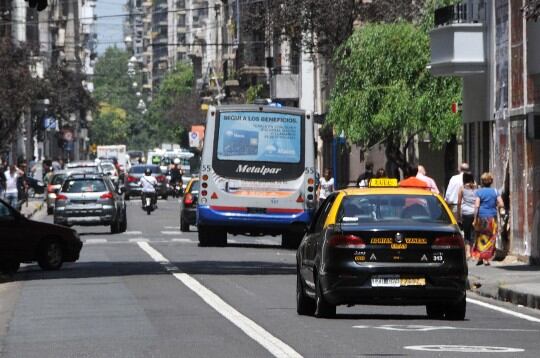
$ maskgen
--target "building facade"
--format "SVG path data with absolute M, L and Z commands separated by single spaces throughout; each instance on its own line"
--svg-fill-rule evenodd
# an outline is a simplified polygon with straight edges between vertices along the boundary
M 483 172 L 490 171 L 494 174 L 494 185 L 502 194 L 509 216 L 509 222 L 501 222 L 501 238 L 497 244 L 499 249 L 517 256 L 526 261 L 539 262 L 540 256 L 540 65 L 540 24 L 532 19 L 528 20 L 522 11 L 528 1 L 516 0 L 469 0 L 454 6 L 438 9 L 435 14 L 435 28 L 431 31 L 432 51 L 431 72 L 440 76 L 459 76 L 463 78 L 463 124 L 464 160 L 468 161 L 477 177 Z

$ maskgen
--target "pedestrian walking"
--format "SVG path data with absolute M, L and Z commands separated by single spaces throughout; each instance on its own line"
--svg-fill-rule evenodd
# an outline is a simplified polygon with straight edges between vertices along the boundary
M 320 180 L 318 191 L 319 204 L 321 204 L 335 189 L 334 182 L 334 178 L 332 177 L 330 169 L 326 168 L 324 171 L 324 175 Z
M 8 170 L 3 173 L 5 180 L 5 198 L 9 205 L 10 205 L 19 211 L 18 199 L 19 201 L 19 193 L 17 183 L 20 176 L 24 175 L 24 172 L 18 168 L 14 165 L 11 165 Z
M 466 257 L 469 259 L 472 253 L 472 248 L 475 242 L 474 237 L 473 223 L 475 214 L 475 206 L 477 186 L 475 182 L 473 174 L 470 172 L 462 172 L 463 184 L 459 190 L 456 208 L 457 208 L 457 215 L 456 217 L 464 233 Z
M 464 184 L 463 177 L 465 172 L 469 170 L 469 165 L 466 163 L 462 163 L 458 170 L 458 174 L 451 177 L 448 184 L 445 195 L 445 200 L 455 217 L 458 218 L 457 214 L 458 210 L 458 194 Z
M 480 181 L 482 187 L 476 191 L 475 208 L 474 228 L 476 236 L 472 254 L 478 260 L 477 265 L 489 265 L 496 251 L 497 219 L 497 209 L 501 209 L 501 215 L 504 215 L 504 204 L 500 195 L 496 189 L 491 188 L 493 177 L 491 173 L 486 172 L 481 175 Z
M 439 194 L 440 193 L 435 182 L 431 177 L 427 176 L 427 174 L 426 170 L 423 165 L 418 165 L 418 169 L 417 178 L 425 182 L 431 191 L 437 194 Z
M 373 176 L 373 164 L 371 161 L 367 161 L 365 165 L 365 172 L 360 175 L 357 179 L 356 184 L 357 187 L 367 187 L 369 183 L 369 181 Z
M 429 189 L 429 188 L 425 181 L 423 181 L 417 178 L 418 168 L 417 166 L 413 166 L 408 168 L 407 168 L 405 172 L 405 179 L 401 180 L 398 185 L 401 187 L 414 188 Z

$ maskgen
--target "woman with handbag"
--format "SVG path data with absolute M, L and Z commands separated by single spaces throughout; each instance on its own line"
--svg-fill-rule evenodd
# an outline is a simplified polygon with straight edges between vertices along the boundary
M 470 172 L 463 172 L 463 185 L 458 191 L 457 214 L 457 219 L 464 233 L 465 245 L 465 251 L 467 259 L 469 259 L 474 245 L 473 224 L 475 213 L 475 206 L 477 186 L 474 180 L 474 175 Z
M 494 178 L 491 173 L 487 172 L 482 174 L 480 179 L 482 188 L 478 189 L 476 193 L 474 227 L 476 235 L 476 239 L 473 249 L 472 256 L 478 259 L 477 265 L 489 265 L 491 260 L 495 254 L 496 250 L 497 220 L 497 208 L 504 212 L 504 204 L 502 198 L 496 189 L 490 188 Z

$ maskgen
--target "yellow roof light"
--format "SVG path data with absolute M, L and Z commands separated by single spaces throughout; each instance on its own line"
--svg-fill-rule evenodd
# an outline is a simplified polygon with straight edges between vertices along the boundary
M 369 184 L 367 185 L 371 188 L 376 187 L 398 187 L 398 180 L 394 178 L 373 178 L 369 180 Z

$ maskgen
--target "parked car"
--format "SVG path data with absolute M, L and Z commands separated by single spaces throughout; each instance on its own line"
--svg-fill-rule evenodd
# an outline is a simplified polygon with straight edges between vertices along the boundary
M 0 269 L 4 272 L 14 273 L 18 270 L 21 262 L 38 262 L 39 266 L 45 270 L 55 270 L 60 268 L 64 262 L 73 262 L 78 260 L 81 249 L 83 245 L 76 231 L 72 229 L 47 223 L 30 220 L 26 218 L 5 202 L 0 199 Z
M 180 230 L 183 232 L 188 232 L 190 229 L 190 225 L 196 225 L 196 207 L 198 200 L 199 189 L 200 187 L 199 178 L 192 178 L 188 183 L 183 198 L 182 202 L 182 206 L 180 216 Z
M 52 176 L 48 185 L 47 186 L 47 194 L 46 198 L 47 210 L 47 214 L 49 215 L 53 214 L 56 197 L 56 195 L 61 188 L 64 181 L 68 174 L 68 171 L 56 171 Z
M 113 184 L 108 176 L 101 174 L 73 174 L 66 178 L 56 198 L 54 213 L 54 223 L 68 226 L 77 225 L 89 226 L 102 225 L 110 225 L 111 233 L 118 233 L 126 231 L 127 225 L 126 205 L 122 196 L 119 192 L 116 192 Z
M 162 172 L 158 165 L 135 165 L 130 168 L 125 179 L 125 197 L 127 201 L 131 196 L 141 196 L 142 187 L 139 185 L 139 181 L 142 176 L 144 176 L 145 169 L 149 168 L 156 179 L 158 183 L 158 186 L 156 190 L 158 195 L 162 197 L 163 199 L 167 199 L 168 195 L 168 185 L 166 177 Z
M 464 249 L 464 241 L 456 221 L 444 199 L 428 190 L 392 187 L 373 187 L 370 181 L 370 188 L 346 189 L 337 191 L 328 196 L 319 208 L 297 251 L 297 288 L 296 293 L 298 314 L 328 317 L 335 315 L 337 305 L 373 304 L 380 305 L 426 305 L 427 317 L 437 319 L 464 320 L 466 312 L 467 267 Z M 388 184 L 393 179 L 379 179 Z

